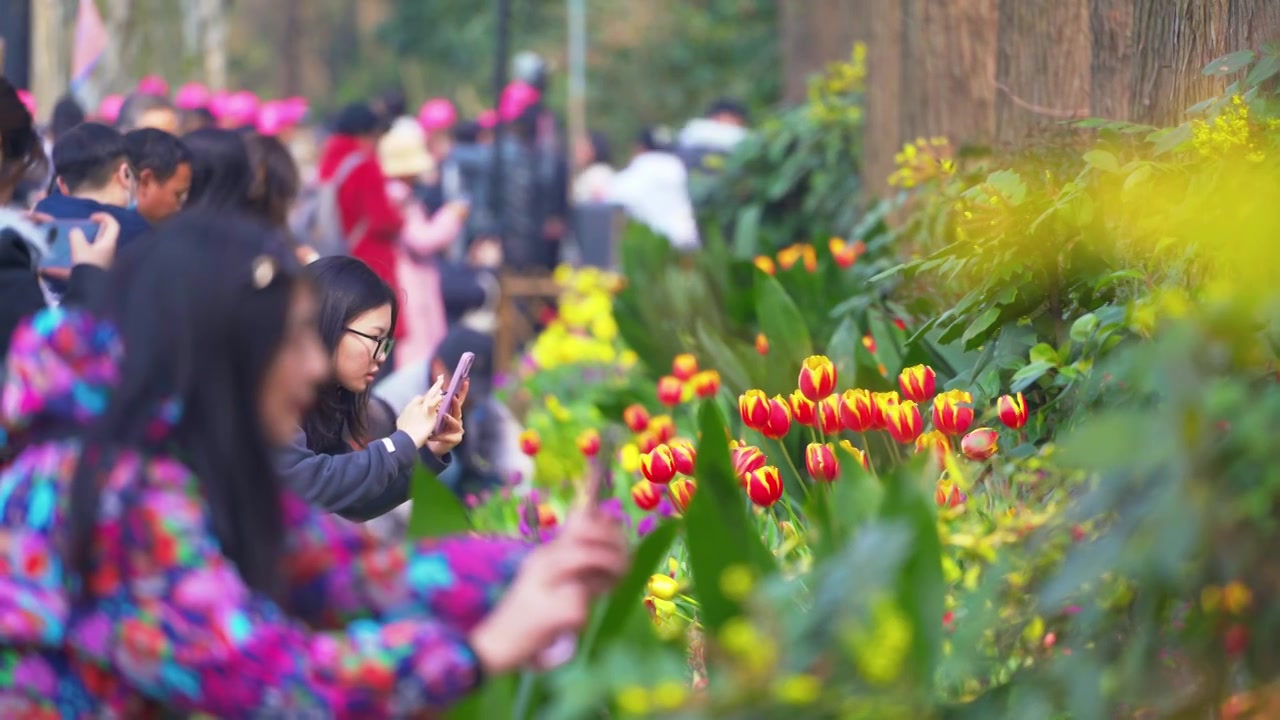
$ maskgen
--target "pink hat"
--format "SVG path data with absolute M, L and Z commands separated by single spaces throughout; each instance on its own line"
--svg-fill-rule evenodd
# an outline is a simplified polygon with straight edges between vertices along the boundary
M 453 104 L 445 98 L 433 98 L 426 101 L 422 106 L 418 114 L 418 120 L 425 131 L 430 132 L 444 130 L 453 126 L 457 120 L 457 112 Z
M 117 93 L 103 97 L 98 107 L 97 113 L 100 119 L 109 124 L 114 124 L 117 120 L 125 98 Z
M 175 99 L 175 103 L 178 108 L 184 110 L 192 110 L 206 108 L 210 105 L 212 94 L 204 84 L 197 82 L 188 82 L 178 89 Z
M 228 101 L 231 94 L 224 90 L 217 90 L 212 93 L 209 100 L 208 108 L 211 114 L 216 118 L 220 119 L 226 114 Z
M 259 134 L 267 136 L 275 136 L 292 125 L 286 100 L 272 100 L 263 103 L 259 109 L 256 120 L 256 129 Z
M 477 123 L 481 129 L 492 129 L 499 123 L 499 116 L 496 110 L 487 109 L 480 112 L 477 117 Z
M 260 100 L 255 94 L 249 91 L 240 91 L 230 95 L 225 102 L 223 116 L 235 127 L 255 125 L 260 107 Z
M 35 98 L 32 93 L 26 90 L 18 90 L 17 95 L 21 101 L 33 118 L 37 115 L 37 111 L 38 107 Z
M 522 81 L 516 81 L 511 83 L 504 89 L 500 99 L 498 111 L 500 119 L 505 122 L 513 121 L 521 115 L 526 110 L 540 100 L 540 92 L 531 85 Z
M 309 101 L 304 97 L 298 96 L 294 96 L 280 101 L 285 112 L 285 116 L 290 124 L 298 124 L 305 118 L 309 111 Z
M 169 85 L 163 77 L 153 74 L 144 77 L 140 80 L 137 86 L 136 91 L 140 93 L 150 95 L 165 96 L 169 96 Z

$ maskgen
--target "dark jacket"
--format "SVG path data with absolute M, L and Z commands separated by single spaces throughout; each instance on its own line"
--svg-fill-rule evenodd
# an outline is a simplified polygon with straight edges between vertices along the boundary
M 56 191 L 36 204 L 35 210 L 61 220 L 87 220 L 92 215 L 99 212 L 107 213 L 116 219 L 120 225 L 120 232 L 117 244 L 118 250 L 151 231 L 151 226 L 137 211 L 101 203 L 90 199 L 67 196 Z
M 43 251 L 43 242 L 36 228 L 17 211 L 0 210 L 0 358 L 7 356 L 11 336 L 20 321 L 51 304 L 37 273 L 37 261 Z M 104 282 L 105 273 L 96 267 L 78 266 L 72 269 L 69 288 L 61 302 L 70 305 L 84 305 L 89 296 L 95 294 Z
M 383 515 L 409 499 L 413 469 L 420 456 L 427 468 L 439 475 L 451 462 L 450 454 L 439 459 L 425 448 L 420 452 L 406 433 L 395 429 L 395 416 L 383 402 L 373 397 L 370 407 L 370 432 L 376 439 L 362 449 L 334 455 L 313 453 L 307 446 L 305 433 L 299 431 L 287 448 L 277 451 L 276 466 L 287 487 L 300 495 L 313 507 L 357 521 L 368 520 Z

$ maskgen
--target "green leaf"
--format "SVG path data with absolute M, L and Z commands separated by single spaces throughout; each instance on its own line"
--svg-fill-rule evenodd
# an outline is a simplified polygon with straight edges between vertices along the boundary
M 1252 50 L 1245 49 L 1226 54 L 1211 61 L 1203 68 L 1203 74 L 1207 76 L 1219 75 L 1223 76 L 1232 74 L 1241 70 L 1253 62 L 1256 56 Z
M 1245 85 L 1255 87 L 1261 84 L 1277 74 L 1280 70 L 1280 56 L 1268 54 L 1263 56 L 1255 66 L 1249 72 L 1244 82 Z
M 1012 378 L 1010 384 L 1010 391 L 1016 393 L 1024 390 L 1040 379 L 1043 375 L 1056 367 L 1059 363 L 1037 362 L 1032 362 L 1019 370 Z
M 1099 325 L 1098 317 L 1091 312 L 1077 319 L 1073 324 L 1070 331 L 1070 336 L 1073 342 L 1083 344 L 1087 342 L 1097 329 Z
M 733 243 L 734 255 L 739 258 L 750 259 L 760 253 L 758 238 L 760 222 L 763 214 L 763 208 L 759 205 L 750 205 L 742 210 L 738 215 L 734 230 L 734 239 Z
M 932 497 L 926 495 L 923 483 L 914 480 L 922 475 L 922 455 L 900 468 L 894 477 L 886 478 L 881 517 L 886 520 L 896 520 L 908 524 L 914 535 L 910 557 L 903 568 L 900 589 L 901 607 L 907 611 L 915 626 L 912 641 L 913 662 L 908 665 L 914 672 L 918 682 L 933 683 L 942 651 L 942 623 L 938 622 L 945 608 L 945 591 L 942 564 L 942 551 Z
M 858 348 L 862 347 L 861 338 L 857 326 L 851 317 L 845 317 L 841 322 L 832 336 L 825 349 L 825 354 L 830 357 L 837 370 L 837 375 L 841 383 L 846 386 L 857 386 L 857 362 Z
M 486 680 L 484 686 L 443 713 L 447 720 L 488 720 L 492 718 L 512 718 L 515 713 L 516 698 L 520 675 L 508 674 Z
M 679 531 L 679 523 L 668 522 L 661 525 L 646 537 L 635 550 L 630 572 L 619 584 L 602 606 L 601 617 L 595 633 L 584 639 L 579 657 L 586 661 L 594 658 L 607 649 L 613 641 L 622 635 L 633 613 L 641 611 L 643 598 L 647 591 L 648 579 L 668 556 Z
M 1109 173 L 1118 173 L 1120 170 L 1120 166 L 1116 157 L 1110 152 L 1103 150 L 1093 150 L 1088 152 L 1084 153 L 1083 158 L 1090 166 Z
M 1158 131 L 1148 136 L 1147 140 L 1154 143 L 1153 151 L 1156 156 L 1175 150 L 1192 139 L 1192 130 L 1189 124 L 1185 123 L 1166 131 Z
M 1140 281 L 1145 280 L 1146 276 L 1142 271 L 1135 269 L 1128 269 L 1110 273 L 1097 281 L 1094 285 L 1093 292 L 1097 293 L 1108 286 L 1126 280 L 1133 280 Z
M 761 330 L 770 343 L 770 384 L 763 388 L 769 394 L 785 393 L 794 388 L 795 378 L 804 359 L 813 354 L 813 345 L 806 321 L 793 300 L 774 277 L 758 271 L 755 284 L 756 308 Z
M 420 463 L 415 469 L 411 481 L 411 496 L 413 500 L 407 534 L 412 538 L 433 538 L 470 532 L 473 528 L 464 506 L 454 492 L 447 487 L 429 470 Z
M 699 323 L 696 332 L 698 343 L 707 354 L 708 366 L 716 368 L 720 374 L 725 385 L 731 393 L 740 394 L 746 390 L 758 386 L 762 379 L 751 371 L 740 353 L 734 351 L 726 342 L 716 335 L 704 324 Z M 750 352 L 755 353 L 754 348 Z
M 1042 362 L 1054 366 L 1061 364 L 1061 359 L 1058 352 L 1052 346 L 1047 343 L 1041 343 L 1031 348 L 1029 352 L 1029 358 L 1032 363 Z
M 974 320 L 965 331 L 961 339 L 967 349 L 974 349 L 985 337 L 985 333 L 1000 319 L 1001 311 L 1000 307 L 990 307 Z
M 724 418 L 719 409 L 711 403 L 703 403 L 698 414 L 701 435 L 697 455 L 697 490 L 685 513 L 685 532 L 690 565 L 702 611 L 701 619 L 711 633 L 717 631 L 725 622 L 741 613 L 740 599 L 727 596 L 720 584 L 727 568 L 738 566 L 746 567 L 758 578 L 769 576 L 776 569 L 773 555 L 765 548 L 746 507 L 746 501 L 732 469 Z
M 871 333 L 876 345 L 876 358 L 885 365 L 887 377 L 897 377 L 903 367 L 902 360 L 902 334 L 891 322 L 886 313 L 879 311 L 871 311 L 868 318 Z
M 1152 175 L 1153 171 L 1151 164 L 1142 164 L 1127 176 L 1122 186 L 1122 193 L 1127 195 L 1144 182 Z

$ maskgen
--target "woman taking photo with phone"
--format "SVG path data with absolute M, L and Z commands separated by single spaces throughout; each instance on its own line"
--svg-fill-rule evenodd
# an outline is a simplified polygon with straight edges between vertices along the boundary
M 407 403 L 397 418 L 389 406 L 373 397 L 370 389 L 390 355 L 399 307 L 395 292 L 362 261 L 348 256 L 331 256 L 308 265 L 306 272 L 317 294 L 319 331 L 332 360 L 333 374 L 320 390 L 316 405 L 306 414 L 301 430 L 276 457 L 278 469 L 287 485 L 316 507 L 357 521 L 382 516 L 408 499 L 412 472 L 419 456 L 433 472 L 441 472 L 450 462 L 449 451 L 463 439 L 461 411 L 466 389 L 457 397 L 438 435 L 433 432 L 444 390 L 441 381 Z
M 200 713 L 221 717 L 403 718 L 446 707 L 474 691 L 483 679 L 534 663 L 561 635 L 582 630 L 592 599 L 611 587 L 627 567 L 625 544 L 618 525 L 590 508 L 568 520 L 563 535 L 535 549 L 513 540 L 460 537 L 381 546 L 359 527 L 314 510 L 281 484 L 271 464 L 271 446 L 288 441 L 328 370 L 328 353 L 316 331 L 316 300 L 285 245 L 262 226 L 221 216 L 182 214 L 122 258 L 109 275 L 111 301 L 97 317 L 76 311 L 45 310 L 15 333 L 0 420 L 31 432 L 33 439 L 0 480 L 0 542 L 11 561 L 0 565 L 0 667 L 0 715 L 7 717 L 166 717 Z

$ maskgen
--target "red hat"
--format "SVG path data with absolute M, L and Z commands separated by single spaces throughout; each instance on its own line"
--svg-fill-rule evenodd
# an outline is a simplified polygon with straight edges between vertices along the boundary
M 480 112 L 477 117 L 477 123 L 481 129 L 493 129 L 499 122 L 499 117 L 498 112 L 492 109 L 487 109 Z
M 188 82 L 178 89 L 175 99 L 175 105 L 182 110 L 194 110 L 209 107 L 212 97 L 212 93 L 204 84 L 197 82 Z
M 428 132 L 434 132 L 449 129 L 457 122 L 457 112 L 452 102 L 444 98 L 433 98 L 426 101 L 422 106 L 418 114 L 418 120 L 423 129 Z
M 33 118 L 37 115 L 38 106 L 33 94 L 27 90 L 21 89 L 17 91 L 18 97 Z
M 125 98 L 117 93 L 103 97 L 98 107 L 97 114 L 99 118 L 109 124 L 114 124 L 117 120 Z
M 509 84 L 504 90 L 501 96 L 498 111 L 500 119 L 505 122 L 511 122 L 540 100 L 540 93 L 534 86 L 522 81 L 516 81 Z
M 261 105 L 259 98 L 252 92 L 243 90 L 233 93 L 227 97 L 223 109 L 223 116 L 233 125 L 237 127 L 255 125 Z

